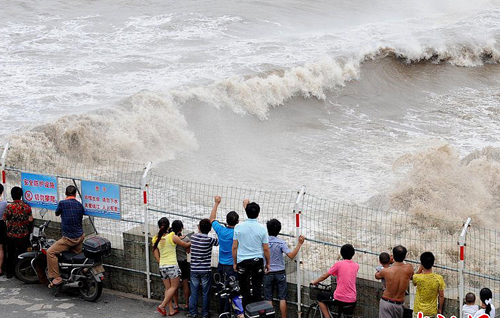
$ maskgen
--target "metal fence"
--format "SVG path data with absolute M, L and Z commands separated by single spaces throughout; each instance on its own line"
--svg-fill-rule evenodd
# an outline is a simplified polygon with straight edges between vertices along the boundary
M 65 188 L 69 185 L 74 185 L 80 190 L 82 180 L 96 181 L 119 184 L 121 194 L 121 219 L 117 220 L 89 217 L 85 217 L 92 225 L 92 231 L 87 231 L 86 236 L 98 234 L 110 240 L 115 252 L 115 257 L 123 260 L 105 266 L 147 274 L 144 255 L 137 256 L 133 255 L 123 255 L 124 245 L 129 244 L 144 244 L 144 240 L 136 241 L 130 241 L 134 236 L 127 236 L 123 234 L 139 227 L 142 234 L 144 226 L 144 214 L 143 191 L 141 187 L 141 179 L 144 167 L 134 163 L 102 161 L 97 163 L 89 159 L 83 160 L 76 158 L 71 159 L 41 152 L 27 150 L 10 152 L 9 146 L 2 148 L 2 182 L 5 188 L 4 194 L 7 198 L 12 187 L 21 185 L 21 172 L 42 174 L 56 177 L 58 182 L 58 200 L 64 199 Z M 45 219 L 57 220 L 56 216 L 50 213 L 45 216 Z M 147 284 L 145 279 L 143 288 L 147 290 Z M 34 217 L 39 217 L 35 208 Z
M 385 251 L 390 252 L 392 247 L 401 243 L 408 248 L 408 262 L 418 265 L 420 253 L 431 250 L 436 256 L 436 271 L 444 277 L 447 286 L 445 296 L 460 301 L 460 249 L 458 243 L 464 222 L 450 221 L 392 211 L 381 211 L 355 205 L 336 202 L 305 192 L 303 188 L 286 191 L 268 191 L 192 182 L 166 177 L 154 172 L 148 176 L 143 165 L 132 163 L 69 159 L 41 153 L 26 152 L 12 157 L 7 156 L 2 168 L 5 172 L 2 182 L 7 184 L 7 193 L 11 186 L 20 184 L 19 172 L 29 172 L 57 176 L 60 181 L 60 194 L 67 184 L 78 184 L 83 180 L 109 182 L 121 185 L 122 219 L 117 221 L 95 218 L 94 223 L 99 235 L 107 236 L 118 250 L 128 243 L 124 232 L 135 231 L 146 237 L 155 230 L 156 221 L 165 215 L 172 221 L 179 218 L 184 224 L 186 233 L 197 231 L 198 220 L 209 217 L 215 195 L 222 196 L 217 218 L 224 222 L 226 213 L 233 210 L 239 213 L 241 222 L 246 218 L 242 205 L 243 199 L 248 198 L 262 206 L 259 220 L 263 224 L 272 217 L 280 220 L 283 226 L 281 237 L 287 241 L 291 248 L 296 245 L 296 236 L 300 233 L 306 236 L 307 240 L 296 260 L 287 262 L 288 281 L 298 285 L 301 291 L 293 302 L 307 305 L 310 301 L 301 286 L 306 286 L 340 259 L 339 251 L 342 244 L 351 243 L 356 249 L 355 261 L 360 264 L 359 279 L 373 283 L 379 253 Z M 489 287 L 494 293 L 494 305 L 500 308 L 500 231 L 475 226 L 473 222 L 465 238 L 467 246 L 463 272 L 464 292 L 475 292 L 477 297 L 482 287 Z M 119 268 L 147 275 L 142 284 L 150 297 L 150 285 L 149 274 L 152 268 L 148 259 L 150 253 L 146 248 L 146 254 L 134 258 L 126 255 Z M 366 316 L 376 316 L 371 303 L 360 303 Z M 215 249 L 212 261 L 216 266 L 218 253 Z M 144 238 L 130 243 L 144 244 Z M 411 295 L 416 291 L 411 287 Z M 453 314 L 458 314 L 458 307 Z

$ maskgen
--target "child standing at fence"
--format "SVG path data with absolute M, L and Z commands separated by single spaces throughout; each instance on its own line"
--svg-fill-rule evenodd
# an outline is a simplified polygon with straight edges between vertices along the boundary
M 474 293 L 467 293 L 465 299 L 465 303 L 462 308 L 463 316 L 463 317 L 468 318 L 469 316 L 474 317 L 475 313 L 479 310 L 479 306 L 475 304 L 476 298 Z
M 380 264 L 377 268 L 376 266 L 376 271 L 379 272 L 384 268 L 389 268 L 392 262 L 391 256 L 387 252 L 383 252 L 379 254 L 379 260 Z M 382 290 L 385 290 L 386 288 L 386 283 L 384 278 L 381 279 L 382 286 Z
M 177 261 L 181 271 L 181 275 L 182 287 L 184 296 L 185 306 L 181 309 L 188 310 L 189 308 L 189 285 L 190 269 L 190 265 L 187 259 L 187 253 L 190 253 L 190 248 L 186 248 L 180 245 L 177 245 L 176 250 Z M 186 235 L 182 235 L 183 225 L 182 221 L 178 220 L 172 221 L 172 231 L 183 241 L 187 243 L 190 242 L 190 238 Z M 180 308 L 178 298 L 178 290 L 174 295 L 174 308 Z
M 482 288 L 480 292 L 481 307 L 480 308 L 476 313 L 473 318 L 479 318 L 484 316 L 482 315 L 487 315 L 491 318 L 495 318 L 495 306 L 494 308 L 492 297 L 493 297 L 492 292 L 489 288 Z
M 153 252 L 155 257 L 159 264 L 160 271 L 160 275 L 163 281 L 165 288 L 165 292 L 164 299 L 161 304 L 157 307 L 157 311 L 165 317 L 167 314 L 165 307 L 169 305 L 169 317 L 174 315 L 179 312 L 173 308 L 171 301 L 178 288 L 181 273 L 177 262 L 176 251 L 176 244 L 186 248 L 190 247 L 191 243 L 187 243 L 181 240 L 174 232 L 170 231 L 169 225 L 170 225 L 169 221 L 165 216 L 158 221 L 159 233 L 152 239 L 153 247 Z
M 276 287 L 280 304 L 281 317 L 287 317 L 286 299 L 287 287 L 285 265 L 285 261 L 282 254 L 286 254 L 291 259 L 295 258 L 305 240 L 305 236 L 299 236 L 297 244 L 293 251 L 290 250 L 285 241 L 277 237 L 281 230 L 281 223 L 276 219 L 272 219 L 266 223 L 269 236 L 270 258 L 270 271 L 264 275 L 263 281 L 264 289 L 264 298 L 272 304 L 273 294 L 274 290 Z
M 198 292 L 201 285 L 202 289 L 202 317 L 204 318 L 209 317 L 209 295 L 211 283 L 211 263 L 212 247 L 218 245 L 218 240 L 210 237 L 208 235 L 212 227 L 211 223 L 209 219 L 202 219 L 198 226 L 199 232 L 191 237 L 191 284 L 191 295 L 189 301 L 189 317 L 198 317 Z

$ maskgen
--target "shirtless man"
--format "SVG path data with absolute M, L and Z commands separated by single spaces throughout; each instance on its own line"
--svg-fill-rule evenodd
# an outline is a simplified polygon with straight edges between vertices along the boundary
M 375 274 L 375 279 L 385 279 L 386 283 L 386 288 L 380 301 L 379 312 L 379 318 L 402 318 L 404 310 L 403 306 L 405 298 L 405 292 L 412 277 L 414 272 L 413 267 L 409 264 L 404 263 L 407 252 L 406 248 L 400 245 L 393 248 L 393 254 L 394 262 L 392 266 L 393 267 L 385 268 Z

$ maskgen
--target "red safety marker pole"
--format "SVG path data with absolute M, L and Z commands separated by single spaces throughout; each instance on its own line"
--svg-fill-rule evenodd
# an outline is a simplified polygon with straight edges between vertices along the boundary
M 465 261 L 466 235 L 471 222 L 470 216 L 464 224 L 462 231 L 460 235 L 458 243 L 459 247 L 459 261 L 458 265 L 459 269 L 459 305 L 463 302 L 465 295 L 464 277 Z M 462 310 L 461 309 L 459 314 L 460 318 L 464 318 Z
M 301 207 L 302 200 L 305 194 L 306 188 L 305 186 L 302 186 L 297 196 L 293 211 L 295 215 L 296 232 L 296 236 L 297 240 L 301 234 L 301 222 L 300 218 L 302 211 Z M 301 292 L 302 277 L 300 267 L 301 257 L 301 253 L 299 249 L 299 253 L 296 255 L 297 287 L 297 310 L 298 318 L 301 318 L 302 313 Z
M 149 216 L 148 209 L 148 194 L 147 192 L 149 180 L 149 172 L 151 168 L 152 162 L 149 162 L 145 168 L 143 175 L 141 179 L 141 187 L 143 203 L 144 221 L 144 229 L 145 249 L 146 271 L 147 296 L 149 300 L 151 297 L 150 261 L 149 242 L 149 221 L 148 214 Z
M 1 171 L 1 182 L 4 187 L 3 198 L 5 201 L 6 191 L 6 176 L 5 165 L 7 154 L 9 147 L 9 143 L 6 143 L 4 147 L 2 155 L 0 159 Z

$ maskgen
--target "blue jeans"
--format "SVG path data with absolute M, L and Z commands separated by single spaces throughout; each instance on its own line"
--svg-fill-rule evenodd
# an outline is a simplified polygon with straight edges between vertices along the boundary
M 192 316 L 198 316 L 198 298 L 200 284 L 202 287 L 202 317 L 209 317 L 209 305 L 210 303 L 209 294 L 211 283 L 211 273 L 209 272 L 203 273 L 191 272 L 190 283 L 191 290 L 191 294 L 189 300 L 189 314 Z

